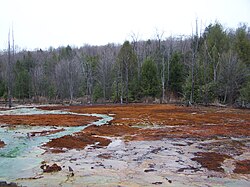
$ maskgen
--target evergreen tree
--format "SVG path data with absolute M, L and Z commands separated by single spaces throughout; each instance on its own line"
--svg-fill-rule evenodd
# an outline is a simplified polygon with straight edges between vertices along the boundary
M 121 88 L 121 104 L 125 92 L 126 99 L 126 103 L 130 102 L 129 101 L 129 95 L 130 89 L 129 89 L 132 82 L 135 79 L 136 75 L 136 69 L 137 65 L 136 62 L 137 62 L 135 53 L 129 41 L 125 41 L 120 50 L 118 56 L 118 60 L 120 72 Z M 125 87 L 125 91 L 124 89 Z
M 141 84 L 141 89 L 144 96 L 148 96 L 155 97 L 158 93 L 159 95 L 160 87 L 159 80 L 157 74 L 157 69 L 156 65 L 152 59 L 146 59 L 142 66 Z
M 246 28 L 247 30 L 246 25 L 244 25 L 240 27 L 236 30 L 235 41 L 235 49 L 241 61 L 244 62 L 250 69 L 250 38 L 248 38 Z
M 26 65 L 25 61 L 19 61 L 19 59 L 15 65 L 15 74 L 16 72 L 15 79 L 15 85 L 14 89 L 15 93 L 15 97 L 19 98 L 20 99 L 29 98 L 31 92 L 30 88 L 31 82 L 31 78 L 27 69 L 27 63 Z
M 184 70 L 184 66 L 182 62 L 181 61 L 181 54 L 177 52 L 175 52 L 172 56 L 170 61 L 170 81 L 169 86 L 170 84 L 170 90 L 176 94 L 180 96 L 184 95 L 182 93 L 183 82 L 184 83 L 186 75 Z

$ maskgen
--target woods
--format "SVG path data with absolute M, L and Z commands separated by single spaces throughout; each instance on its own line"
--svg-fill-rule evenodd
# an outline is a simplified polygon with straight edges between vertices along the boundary
M 242 106 L 249 105 L 250 101 L 250 30 L 246 25 L 242 25 L 236 29 L 225 28 L 217 22 L 206 27 L 204 31 L 199 33 L 198 27 L 192 37 L 169 37 L 164 39 L 158 32 L 155 38 L 144 41 L 139 40 L 134 34 L 131 38 L 131 42 L 125 41 L 123 45 L 115 44 L 109 44 L 102 46 L 95 46 L 85 45 L 78 48 L 70 46 L 31 51 L 21 50 L 14 50 L 14 35 L 12 48 L 9 44 L 7 52 L 2 49 L 0 59 L 0 96 L 3 101 L 9 100 L 10 95 L 17 100 L 25 102 L 48 102 L 52 103 L 66 101 L 70 103 L 79 102 L 85 104 L 113 102 L 122 103 L 152 101 L 165 103 L 175 101 L 206 104 L 213 103 L 229 104 L 230 105 L 237 104 Z

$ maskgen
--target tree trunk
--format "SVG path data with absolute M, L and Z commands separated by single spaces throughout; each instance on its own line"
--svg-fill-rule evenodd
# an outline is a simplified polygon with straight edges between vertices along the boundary
M 166 84 L 168 95 L 167 101 L 169 102 L 170 100 L 170 95 L 169 91 L 170 91 L 169 85 L 170 81 L 170 51 L 168 52 L 167 67 L 167 86 Z
M 196 56 L 198 48 L 198 29 L 197 18 L 196 21 L 196 29 L 195 42 L 195 46 L 193 48 L 192 62 L 191 71 L 192 84 L 191 88 L 190 101 L 191 105 L 194 101 L 194 82 L 195 84 L 194 75 L 194 71 L 196 63 Z
M 216 66 L 214 64 L 213 77 L 215 83 L 217 79 L 217 77 Z
M 226 90 L 225 90 L 223 103 L 226 103 L 227 97 L 228 88 L 226 86 Z
M 162 67 L 163 65 L 162 72 L 162 102 L 166 101 L 165 100 L 165 65 L 164 58 L 163 56 L 162 63 Z
M 11 55 L 10 40 L 10 32 L 9 30 L 8 41 L 8 59 L 7 70 L 8 78 L 7 82 L 8 86 L 7 85 L 8 89 L 8 105 L 10 109 L 12 106 L 12 90 L 11 92 L 12 86 L 12 76 L 11 78 L 12 74 L 11 71 L 12 67 L 11 62 Z M 14 38 L 13 40 L 13 46 L 14 44 Z M 14 58 L 14 54 L 13 52 L 13 56 Z
M 116 97 L 115 102 L 118 102 L 119 100 L 119 71 L 117 71 L 116 84 Z
M 128 91 L 128 81 L 129 77 L 128 72 L 128 66 L 126 66 L 126 104 L 128 104 L 129 95 L 128 97 L 129 94 Z
M 208 61 L 207 54 L 205 51 L 205 56 L 204 67 L 203 71 L 204 69 L 204 86 L 205 84 L 203 95 L 204 93 L 203 98 L 203 102 L 205 105 L 206 107 L 208 103 L 208 96 L 207 81 L 207 67 Z
M 93 78 L 92 73 L 92 69 L 91 67 L 90 76 L 90 104 L 94 103 L 93 102 Z
M 120 78 L 121 82 L 121 92 L 120 99 L 120 103 L 123 104 L 123 91 L 124 93 L 123 89 L 123 85 L 124 87 L 123 82 L 123 75 L 122 71 L 120 72 L 121 76 L 121 80 Z
M 190 102 L 193 103 L 194 93 L 194 66 L 195 56 L 194 54 L 192 59 L 191 74 L 191 85 L 192 83 L 191 87 Z

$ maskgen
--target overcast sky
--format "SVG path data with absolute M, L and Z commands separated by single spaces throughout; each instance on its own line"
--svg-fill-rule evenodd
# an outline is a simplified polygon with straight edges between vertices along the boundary
M 14 30 L 15 44 L 22 48 L 30 49 L 39 48 L 45 49 L 51 46 L 55 47 L 68 45 L 81 46 L 85 44 L 98 45 L 103 45 L 109 43 L 123 43 L 124 40 L 130 40 L 131 33 L 135 33 L 141 39 L 145 39 L 154 38 L 156 31 L 160 33 L 164 32 L 164 37 L 183 34 L 189 36 L 192 32 L 192 28 L 195 24 L 195 19 L 198 18 L 200 24 L 202 19 L 203 28 L 217 19 L 223 26 L 228 27 L 236 28 L 240 22 L 247 23 L 250 27 L 250 0 L 0 0 L 0 51 L 7 48 L 8 33 L 9 29 L 13 24 Z

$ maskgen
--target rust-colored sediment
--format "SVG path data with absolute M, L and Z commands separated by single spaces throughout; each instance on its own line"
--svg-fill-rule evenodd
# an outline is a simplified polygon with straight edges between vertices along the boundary
M 99 126 L 93 125 L 88 127 L 84 129 L 84 132 L 91 135 L 106 136 L 114 137 L 118 137 L 126 135 L 132 135 L 138 133 L 139 129 L 140 128 L 136 128 L 126 125 L 116 125 L 112 124 L 110 125 L 105 125 Z
M 250 110 L 244 110 L 228 108 L 206 107 L 196 107 L 196 108 L 171 105 L 154 105 L 132 104 L 130 105 L 111 105 L 89 106 L 74 106 L 66 107 L 62 106 L 46 107 L 42 107 L 42 109 L 52 110 L 55 109 L 62 109 L 80 113 L 92 113 L 111 114 L 115 114 L 115 118 L 112 122 L 112 126 L 107 125 L 100 127 L 89 127 L 83 130 L 89 133 L 107 136 L 120 136 L 126 135 L 128 140 L 159 140 L 163 138 L 206 138 L 220 136 L 250 136 Z M 148 128 L 134 128 L 135 124 L 143 127 L 150 127 Z M 161 128 L 150 128 L 158 125 Z M 133 137 L 128 136 L 133 134 Z
M 158 104 L 153 105 L 135 104 L 131 104 L 129 105 L 117 105 L 83 106 L 73 106 L 67 107 L 63 106 L 45 107 L 40 107 L 43 109 L 53 110 L 54 109 L 65 109 L 69 110 L 73 112 L 86 113 L 116 114 L 113 123 L 118 124 L 125 124 L 129 125 L 140 124 L 146 124 L 171 125 L 193 125 L 216 124 L 221 124 L 219 125 L 227 124 L 231 124 L 235 125 L 242 124 L 250 124 L 250 110 L 244 110 L 228 108 L 206 107 L 187 107 L 172 105 L 162 105 Z
M 250 160 L 244 160 L 240 161 L 237 161 L 235 164 L 235 166 L 234 173 L 243 174 L 250 174 Z
M 0 140 L 0 148 L 4 147 L 5 145 L 5 143 L 4 142 Z
M 80 132 L 75 135 L 67 135 L 60 138 L 54 139 L 44 145 L 46 147 L 55 148 L 59 148 L 78 149 L 82 149 L 88 145 L 94 144 L 99 141 L 98 146 L 107 146 L 111 141 L 105 138 L 97 137 L 87 134 L 83 132 Z
M 70 149 L 81 149 L 87 146 L 88 145 L 94 144 L 99 141 L 98 146 L 106 146 L 111 142 L 110 140 L 106 138 L 98 137 L 99 136 L 114 136 L 118 137 L 126 135 L 130 135 L 136 132 L 136 128 L 131 127 L 126 125 L 107 125 L 99 126 L 93 125 L 84 129 L 84 131 L 76 133 L 75 134 L 74 136 L 70 135 L 64 136 L 60 138 L 54 139 L 49 142 L 43 146 L 52 148 L 56 148 L 53 152 L 53 153 L 62 152 L 57 150 L 60 149 L 65 148 Z
M 61 152 L 62 148 L 75 149 L 81 149 L 91 144 L 98 142 L 100 146 L 105 146 L 109 144 L 111 140 L 99 136 L 116 137 L 123 137 L 126 141 L 141 140 L 160 140 L 164 138 L 189 138 L 206 139 L 217 138 L 218 136 L 227 137 L 250 137 L 250 110 L 244 110 L 229 108 L 207 107 L 187 107 L 172 105 L 163 105 L 157 104 L 153 105 L 137 104 L 130 104 L 128 105 L 113 105 L 79 106 L 64 106 L 42 107 L 40 109 L 49 110 L 60 109 L 73 112 L 84 113 L 115 114 L 114 119 L 109 125 L 97 126 L 92 125 L 86 128 L 81 132 L 75 134 L 62 137 L 48 142 L 45 146 L 52 148 L 53 152 Z M 1 116 L 0 123 L 7 123 L 16 125 L 20 124 L 39 125 L 76 126 L 87 124 L 91 121 L 98 119 L 93 117 L 70 115 L 35 115 L 33 116 Z M 214 151 L 210 152 L 198 152 L 193 159 L 209 170 L 224 172 L 220 164 L 227 158 L 231 158 L 230 151 L 223 154 L 219 151 Z M 249 168 L 249 161 L 237 161 L 235 165 L 236 166 L 235 173 L 246 173 Z M 235 154 L 241 154 L 240 148 Z M 213 146 L 211 145 L 203 145 L 206 146 Z
M 48 110 L 61 109 L 79 113 L 92 113 L 111 114 L 115 114 L 115 118 L 111 123 L 111 125 L 104 125 L 100 127 L 92 126 L 88 127 L 83 131 L 92 136 L 92 135 L 107 136 L 123 136 L 127 140 L 159 140 L 163 138 L 213 138 L 219 136 L 250 136 L 250 111 L 230 108 L 204 107 L 187 107 L 172 105 L 154 105 L 133 104 L 129 105 L 117 105 L 83 106 L 71 106 L 67 107 L 63 106 L 43 107 L 40 108 Z M 137 125 L 139 128 L 132 127 Z M 153 128 L 158 126 L 161 128 Z M 141 128 L 146 127 L 148 128 Z
M 89 124 L 92 122 L 97 120 L 98 118 L 93 116 L 89 116 L 69 115 L 63 115 L 50 114 L 46 115 L 5 115 L 1 116 L 0 121 L 0 123 L 2 123 L 14 125 L 22 125 L 41 126 L 80 126 Z
M 229 136 L 227 137 L 234 136 L 234 137 L 241 136 L 249 136 L 250 134 L 249 128 L 250 126 L 245 124 L 239 124 L 235 125 L 231 124 L 226 124 L 222 125 L 219 124 L 215 125 L 184 125 L 172 127 L 167 127 L 152 129 L 140 129 L 137 135 L 137 136 L 130 137 L 131 140 L 160 140 L 163 138 L 203 138 L 201 139 L 208 138 L 214 138 L 220 136 Z
M 224 170 L 225 169 L 221 168 L 221 163 L 226 159 L 228 159 L 232 157 L 225 154 L 222 154 L 214 152 L 198 152 L 194 155 L 197 157 L 192 158 L 193 161 L 197 161 L 201 166 L 206 168 L 210 170 L 221 172 L 224 172 Z

